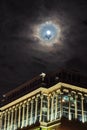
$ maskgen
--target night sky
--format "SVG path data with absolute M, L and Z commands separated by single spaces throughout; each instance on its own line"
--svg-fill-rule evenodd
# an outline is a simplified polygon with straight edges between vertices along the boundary
M 65 68 L 75 70 L 85 74 L 87 73 L 87 0 L 0 0 L 0 95 L 4 94 L 4 93 L 9 91 L 28 80 L 32 79 L 35 75 L 36 76 L 42 72 L 48 73 L 56 70 L 59 68 Z M 50 21 L 54 23 L 60 27 L 61 33 L 59 39 L 52 45 L 54 46 L 47 45 L 38 38 L 37 29 L 41 27 L 39 26 L 47 21 Z

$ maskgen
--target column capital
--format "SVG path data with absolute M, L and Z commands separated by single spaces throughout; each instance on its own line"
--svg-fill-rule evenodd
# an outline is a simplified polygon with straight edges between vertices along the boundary
M 50 96 L 47 96 L 47 99 L 50 100 Z
M 78 95 L 75 95 L 75 99 L 79 98 L 78 97 Z
M 6 112 L 4 111 L 1 113 L 4 114 Z
M 17 107 L 13 108 L 16 110 L 14 111 L 17 111 Z
M 15 108 L 15 111 L 17 111 L 17 108 Z
M 5 112 L 7 113 L 8 112 L 8 108 Z
M 8 111 L 8 116 L 10 113 L 10 111 Z
M 10 112 L 12 108 L 9 108 L 9 110 Z
M 56 91 L 58 95 L 60 93 L 60 89 L 56 90 Z
M 20 105 L 18 104 L 14 107 L 18 107 Z
M 21 109 L 21 105 L 19 105 L 18 108 Z
M 85 94 L 83 95 L 87 97 L 87 94 Z
M 68 96 L 71 97 L 71 93 L 69 93 Z
M 35 96 L 33 96 L 32 99 L 35 99 Z
M 21 105 L 24 107 L 26 107 L 26 104 L 24 103 Z
M 12 109 L 11 111 L 13 114 L 14 110 L 14 109 Z
M 55 95 L 57 93 L 54 91 L 53 90 L 52 95 Z
M 33 99 L 32 98 L 31 103 L 33 103 Z
M 26 100 L 22 103 L 25 104 L 27 103 L 27 100 Z
M 43 95 L 41 95 L 40 98 L 43 99 Z
M 84 100 L 84 96 L 82 94 L 81 99 L 82 100 Z
M 29 105 L 29 101 L 27 101 L 26 105 L 28 106 Z
M 38 101 L 38 98 L 36 96 L 35 101 Z
M 30 102 L 31 99 L 30 98 L 26 101 Z
M 12 109 L 15 109 L 15 106 L 13 106 Z
M 36 98 L 40 97 L 40 93 L 39 93 L 34 97 L 38 97 Z
M 21 107 L 23 103 L 24 102 L 22 102 L 18 104 L 20 105 Z
M 7 114 L 7 112 L 5 112 L 5 117 Z

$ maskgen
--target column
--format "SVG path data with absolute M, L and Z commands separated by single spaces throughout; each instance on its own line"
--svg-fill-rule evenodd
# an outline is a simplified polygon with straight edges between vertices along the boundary
M 71 101 L 70 100 L 71 94 L 68 94 L 69 100 L 69 108 L 68 111 L 69 109 L 68 115 L 69 113 L 68 118 L 70 121 L 71 119 Z
M 22 127 L 26 126 L 25 125 L 25 102 L 23 105 L 22 118 Z
M 8 124 L 7 122 L 8 126 L 8 130 L 10 130 L 10 112 L 8 110 Z
M 19 109 L 18 116 L 18 128 L 20 128 L 21 122 L 21 105 L 19 105 Z
M 2 129 L 2 114 L 0 112 L 0 129 Z
M 43 95 L 41 95 L 41 101 L 40 112 L 40 123 L 42 120 L 42 111 L 43 99 Z
M 61 96 L 60 101 L 60 118 L 61 118 L 63 113 L 63 109 L 62 98 L 63 93 L 61 91 L 60 93 Z
M 6 128 L 7 120 L 6 122 L 7 117 L 7 113 L 5 112 L 4 124 L 4 130 L 6 130 Z
M 33 98 L 31 101 L 31 115 L 30 122 L 30 126 L 33 122 L 32 123 L 33 119 L 33 117 L 32 119 L 33 115 Z
M 14 110 L 12 108 L 11 115 L 11 130 L 13 130 L 13 126 L 14 126 L 13 122 L 13 118 Z
M 54 103 L 53 105 L 54 101 L 54 96 L 52 96 L 51 103 L 51 122 L 53 120 L 54 116 L 54 110 L 53 112 L 54 108 Z
M 48 95 L 47 100 L 48 98 L 48 102 L 47 115 L 47 120 L 50 121 L 50 115 L 49 117 L 50 109 L 50 97 Z
M 38 102 L 38 98 L 36 96 L 35 103 L 35 123 L 37 120 L 37 112 Z
M 30 125 L 28 124 L 29 120 L 28 122 L 29 118 L 29 101 L 27 101 L 27 105 L 26 118 L 26 126 Z
M 58 106 L 58 95 L 56 93 L 56 100 L 55 111 L 55 120 L 57 118 Z
M 82 113 L 82 121 L 84 124 L 84 97 L 82 95 L 81 99 L 81 103 Z
M 18 129 L 17 128 L 17 108 L 15 108 L 15 114 L 14 125 L 14 130 Z
M 77 119 L 77 101 L 78 95 L 75 95 L 75 119 Z

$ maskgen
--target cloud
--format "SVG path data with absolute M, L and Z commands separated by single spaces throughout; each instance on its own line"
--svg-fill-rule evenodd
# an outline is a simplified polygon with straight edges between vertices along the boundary
M 10 89 L 12 89 L 12 86 L 17 85 L 35 76 L 43 71 L 49 72 L 57 69 L 62 66 L 63 67 L 69 67 L 78 69 L 84 72 L 84 69 L 86 73 L 87 71 L 86 65 L 87 63 L 86 57 L 87 53 L 87 30 L 86 26 L 87 12 L 86 14 L 87 7 L 85 3 L 85 0 L 82 2 L 81 0 L 73 1 L 69 0 L 60 2 L 62 1 L 54 0 L 55 1 L 49 0 L 35 0 L 37 1 L 27 0 L 25 2 L 21 0 L 17 1 L 13 0 L 8 0 L 10 1 L 5 1 L 0 4 L 0 58 L 0 85 L 3 86 L 10 86 Z M 36 39 L 34 34 L 35 32 L 35 27 L 37 27 L 42 23 L 43 23 L 48 20 L 52 21 L 56 24 L 60 26 L 61 30 L 61 36 L 57 45 L 56 43 L 51 49 L 51 47 L 43 46 L 39 44 L 39 39 Z

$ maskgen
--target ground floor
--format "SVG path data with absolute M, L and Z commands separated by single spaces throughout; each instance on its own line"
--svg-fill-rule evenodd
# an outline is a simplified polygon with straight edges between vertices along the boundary
M 86 130 L 87 128 L 87 123 L 83 123 L 77 120 L 73 120 L 71 121 L 66 119 L 68 118 L 63 118 L 59 121 L 62 123 L 57 122 L 55 123 L 54 121 L 52 125 L 51 123 L 49 127 L 48 125 L 46 129 L 46 126 L 40 126 L 42 125 L 36 126 L 32 126 L 32 128 L 29 127 L 29 128 L 18 129 L 21 130 Z
M 57 121 L 53 121 L 49 123 L 49 122 L 47 123 L 43 122 L 37 123 L 33 125 L 21 128 L 17 129 L 18 130 L 58 130 L 58 129 L 61 125 L 61 120 L 55 120 Z

